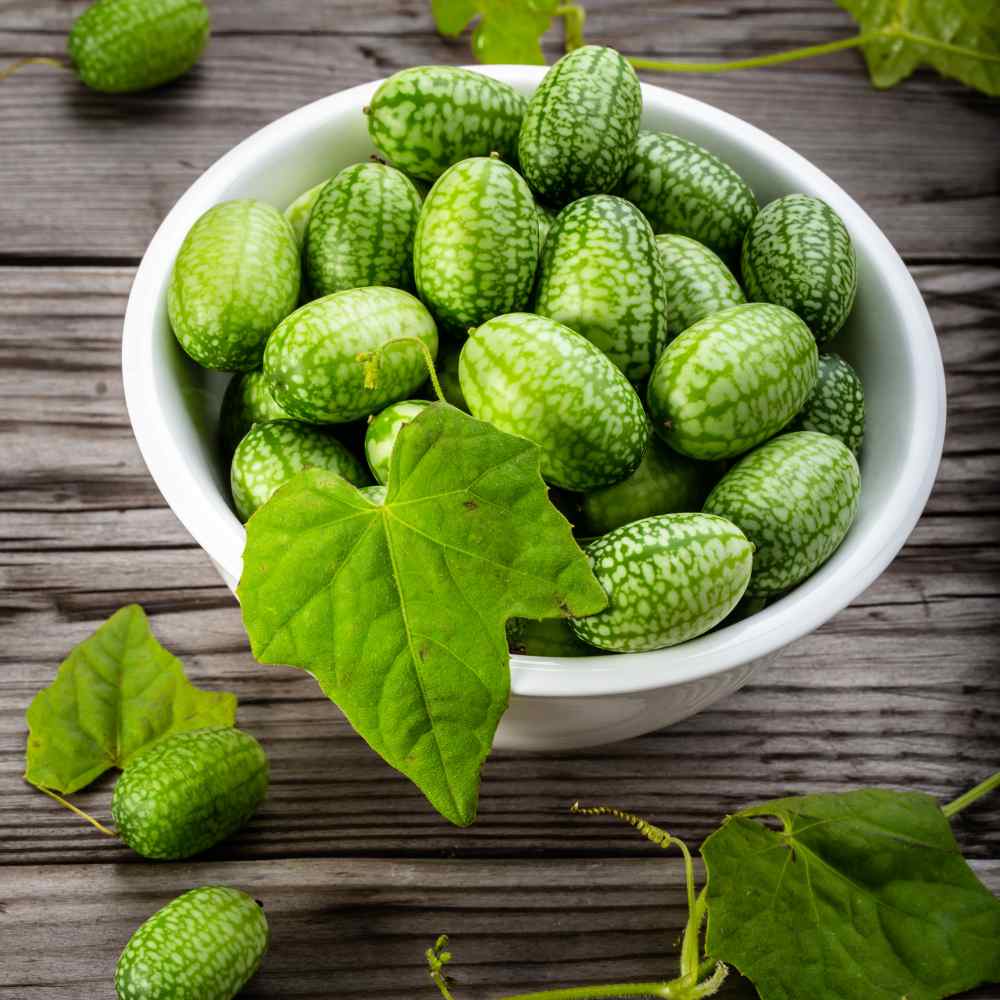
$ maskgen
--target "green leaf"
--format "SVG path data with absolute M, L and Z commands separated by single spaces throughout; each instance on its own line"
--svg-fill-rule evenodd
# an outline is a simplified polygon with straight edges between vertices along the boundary
M 947 820 L 934 799 L 923 794 L 869 790 L 781 799 L 741 811 L 707 839 L 701 848 L 708 872 L 708 953 L 750 977 L 763 1000 L 902 1000 L 936 1000 L 1000 978 L 1000 903 L 978 880 L 960 854 Z M 753 818 L 766 816 L 780 819 L 783 830 L 770 829 Z
M 478 13 L 478 0 L 431 0 L 432 12 L 438 31 L 445 36 L 457 36 L 463 31 Z
M 479 7 L 482 17 L 473 34 L 472 47 L 476 58 L 482 63 L 518 63 L 543 65 L 545 61 L 539 40 L 550 28 L 555 4 L 542 0 L 480 0 Z
M 374 507 L 346 481 L 321 469 L 306 470 L 283 487 L 250 521 L 239 595 L 253 653 L 260 662 L 295 665 L 309 671 L 376 752 L 416 783 L 443 816 L 463 826 L 475 817 L 480 770 L 510 696 L 505 621 L 512 616 L 539 618 L 596 613 L 607 602 L 565 520 L 551 504 L 539 472 L 539 450 L 534 444 L 504 433 L 441 402 L 428 407 L 401 431 L 391 456 L 388 491 L 384 505 Z
M 123 768 L 144 748 L 164 737 L 182 731 L 212 726 L 231 726 L 235 724 L 236 698 L 231 693 L 202 691 L 191 684 L 184 675 L 181 662 L 160 645 L 152 633 L 142 607 L 130 605 L 120 609 L 72 651 L 60 667 L 54 683 L 37 694 L 27 710 L 28 733 L 26 781 L 67 795 L 84 787 L 112 767 Z
M 945 76 L 950 77 L 992 96 L 1000 96 L 1000 5 L 993 0 L 837 0 L 838 4 L 855 18 L 864 33 L 875 33 L 880 36 L 865 45 L 863 50 L 872 81 L 877 87 L 888 88 L 906 78 L 921 65 L 929 65 Z

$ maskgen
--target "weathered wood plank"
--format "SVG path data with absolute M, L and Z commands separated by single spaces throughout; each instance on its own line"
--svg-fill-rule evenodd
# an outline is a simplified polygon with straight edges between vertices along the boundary
M 448 42 L 434 35 L 425 4 L 410 0 L 399 10 L 359 8 L 345 19 L 343 5 L 293 5 L 279 14 L 270 4 L 256 5 L 260 20 L 233 2 L 216 11 L 218 34 L 195 73 L 155 93 L 122 98 L 89 94 L 68 74 L 40 66 L 23 71 L 0 92 L 0 196 L 5 206 L 5 253 L 31 256 L 138 257 L 158 223 L 182 191 L 215 159 L 252 131 L 310 100 L 410 65 L 432 62 L 469 62 L 468 41 Z M 904 256 L 940 258 L 994 258 L 1000 255 L 1000 227 L 983 223 L 1000 215 L 996 146 L 983 140 L 996 125 L 995 102 L 926 73 L 887 93 L 873 91 L 854 52 L 774 69 L 715 76 L 645 74 L 647 79 L 721 106 L 791 143 L 847 188 L 871 212 Z M 849 18 L 832 6 L 815 0 L 793 11 L 748 12 L 733 5 L 697 4 L 666 18 L 657 4 L 600 6 L 592 11 L 590 38 L 645 55 L 726 57 L 841 37 L 850 32 Z M 0 58 L 61 53 L 71 11 L 60 4 L 19 0 L 0 12 Z M 928 141 L 944 119 L 948 122 L 948 142 Z
M 244 889 L 264 904 L 272 932 L 271 947 L 261 970 L 241 998 L 371 997 L 438 996 L 427 977 L 422 953 L 440 933 L 450 932 L 454 961 L 451 972 L 458 1000 L 491 1000 L 512 993 L 577 984 L 664 979 L 676 973 L 678 940 L 686 913 L 680 861 L 662 856 L 656 860 L 453 862 L 411 861 L 275 861 L 267 865 L 230 863 L 6 869 L 0 873 L 0 920 L 5 946 L 0 975 L 0 995 L 23 1000 L 112 1000 L 114 962 L 137 924 L 179 893 L 197 885 L 225 883 Z M 1000 863 L 976 863 L 976 874 L 995 891 L 1000 890 Z M 720 996 L 749 999 L 757 994 L 734 974 Z M 970 1000 L 1000 1000 L 998 986 L 987 986 L 964 995 Z

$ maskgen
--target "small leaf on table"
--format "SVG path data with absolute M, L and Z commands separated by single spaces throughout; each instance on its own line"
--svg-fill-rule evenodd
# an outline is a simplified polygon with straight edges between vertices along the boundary
M 781 799 L 747 809 L 731 818 L 701 846 L 708 873 L 708 955 L 732 965 L 755 983 L 762 1000 L 808 997 L 817 1000 L 936 1000 L 1000 978 L 1000 902 L 978 880 L 961 855 L 949 825 L 937 802 L 928 795 L 875 790 Z M 780 819 L 782 831 L 762 825 L 757 816 Z
M 84 787 L 112 767 L 123 768 L 144 748 L 164 737 L 182 731 L 213 726 L 231 726 L 235 724 L 236 698 L 231 693 L 202 691 L 186 680 L 181 662 L 157 642 L 142 607 L 131 605 L 121 608 L 91 636 L 75 647 L 60 667 L 54 683 L 37 694 L 27 711 L 28 732 L 26 781 L 67 795 Z
M 877 87 L 888 88 L 906 78 L 921 65 L 931 66 L 941 74 L 958 80 L 989 95 L 1000 96 L 1000 3 L 992 0 L 838 0 L 840 6 L 853 16 L 865 34 L 876 33 L 881 36 L 866 44 L 863 50 L 872 81 Z
M 551 504 L 539 472 L 539 449 L 531 442 L 502 432 L 446 404 L 436 402 L 401 430 L 392 454 L 386 501 L 376 508 L 340 476 L 318 469 L 305 470 L 282 488 L 248 522 L 243 574 L 238 592 L 253 653 L 260 662 L 298 666 L 310 672 L 374 750 L 419 786 L 435 808 L 461 826 L 475 819 L 480 771 L 509 698 L 509 661 L 504 623 L 511 617 L 542 618 L 597 613 L 607 601 L 562 515 Z

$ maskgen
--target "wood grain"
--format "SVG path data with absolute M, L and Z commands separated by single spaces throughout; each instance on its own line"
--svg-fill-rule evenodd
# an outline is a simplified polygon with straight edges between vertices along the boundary
M 438 997 L 425 972 L 423 952 L 441 932 L 450 932 L 456 1000 L 493 1000 L 506 994 L 569 985 L 671 978 L 677 966 L 677 942 L 686 914 L 680 862 L 662 855 L 655 860 L 452 862 L 389 860 L 274 861 L 267 864 L 215 863 L 133 866 L 98 865 L 8 869 L 0 872 L 0 934 L 4 942 L 4 961 L 0 966 L 0 997 L 54 1000 L 114 1000 L 112 982 L 116 958 L 136 925 L 176 895 L 197 885 L 225 883 L 246 890 L 263 903 L 272 931 L 271 946 L 260 973 L 240 996 L 246 1000 L 314 998 Z M 757 996 L 750 984 L 733 974 L 719 996 L 744 1000 Z M 1000 863 L 976 863 L 976 874 L 995 891 L 1000 891 Z M 987 986 L 963 995 L 969 1000 L 1000 1000 L 999 987 Z

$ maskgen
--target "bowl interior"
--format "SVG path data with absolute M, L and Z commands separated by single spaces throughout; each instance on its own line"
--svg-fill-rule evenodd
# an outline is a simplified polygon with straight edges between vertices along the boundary
M 931 487 L 941 453 L 944 418 L 943 372 L 934 332 L 924 305 L 903 263 L 873 221 L 828 177 L 781 143 L 744 122 L 707 105 L 659 87 L 644 85 L 643 127 L 674 132 L 702 144 L 731 164 L 749 182 L 762 205 L 781 195 L 797 191 L 823 198 L 842 216 L 856 246 L 859 272 L 858 300 L 846 328 L 827 349 L 843 355 L 860 373 L 866 389 L 867 433 L 861 462 L 863 487 L 857 521 L 839 550 L 814 576 L 760 614 L 678 647 L 650 653 L 569 658 L 513 657 L 514 693 L 534 696 L 597 695 L 650 689 L 695 679 L 766 654 L 817 627 L 858 595 L 887 566 L 916 522 Z M 184 356 L 168 328 L 165 299 L 172 262 L 188 228 L 208 207 L 227 198 L 256 197 L 283 208 L 304 190 L 373 152 L 362 111 L 378 84 L 373 82 L 313 103 L 256 133 L 210 168 L 179 201 L 156 234 L 137 274 L 126 315 L 123 356 L 126 396 L 137 440 L 157 484 L 181 521 L 229 577 L 238 579 L 245 531 L 230 507 L 227 470 L 222 466 L 215 443 L 220 400 L 229 376 L 205 372 Z M 527 95 L 538 85 L 543 67 L 475 67 L 505 79 Z

